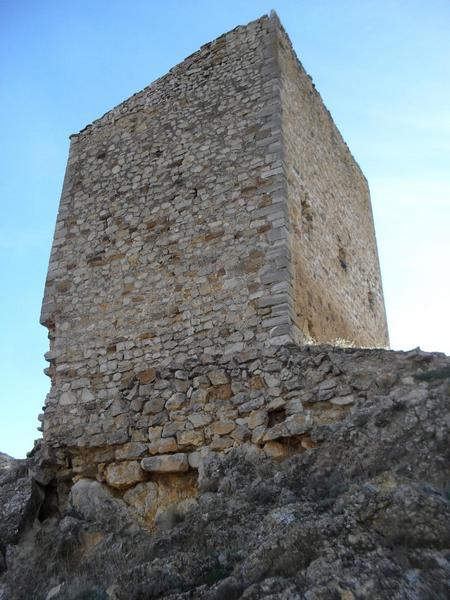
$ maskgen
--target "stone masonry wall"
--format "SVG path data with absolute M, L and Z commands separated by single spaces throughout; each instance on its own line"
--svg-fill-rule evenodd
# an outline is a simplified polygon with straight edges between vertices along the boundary
M 300 330 L 316 341 L 327 342 L 342 338 L 360 346 L 389 346 L 380 273 L 368 186 L 367 182 L 336 127 L 313 84 L 295 55 L 289 39 L 280 24 L 277 30 L 277 47 L 281 78 L 281 102 L 284 168 L 288 214 L 287 224 L 292 260 L 292 278 L 294 309 L 294 321 Z
M 172 394 L 189 393 L 211 404 L 202 427 L 235 414 L 237 403 L 255 400 L 240 396 L 215 414 L 214 400 L 227 401 L 236 394 L 225 382 L 207 394 L 180 379 L 174 386 L 144 388 L 140 386 L 163 386 L 156 374 L 172 365 L 191 360 L 201 364 L 247 352 L 263 353 L 288 342 L 303 342 L 305 333 L 330 340 L 340 337 L 381 346 L 387 339 L 369 201 L 364 180 L 316 94 L 310 95 L 310 81 L 299 65 L 275 14 L 231 31 L 205 46 L 158 80 L 73 137 L 53 243 L 41 317 L 49 332 L 48 371 L 52 381 L 43 419 L 44 440 L 55 446 L 87 448 L 130 443 L 149 444 L 149 427 L 167 427 L 174 442 L 165 441 L 157 452 L 164 454 L 169 445 L 235 444 L 196 429 L 198 423 L 176 416 L 181 398 Z M 345 196 L 349 207 L 339 213 L 335 202 Z M 350 256 L 335 256 L 340 239 Z M 311 194 L 311 211 L 303 204 L 305 195 Z M 168 411 L 172 414 L 176 426 L 167 422 Z M 348 242 L 361 233 L 364 239 Z M 317 139 L 311 144 L 310 128 Z
M 376 406 L 391 407 L 414 406 L 417 419 L 407 423 L 410 429 L 426 423 L 427 399 L 448 392 L 449 358 L 441 354 L 431 354 L 415 350 L 408 352 L 333 348 L 329 346 L 302 347 L 288 345 L 279 348 L 267 347 L 263 352 L 251 351 L 206 362 L 191 360 L 181 365 L 171 365 L 159 370 L 150 370 L 121 384 L 120 397 L 103 408 L 93 400 L 85 404 L 85 408 L 92 418 L 92 424 L 75 424 L 69 412 L 65 418 L 72 427 L 70 436 L 51 439 L 59 461 L 56 486 L 61 499 L 74 480 L 82 478 L 97 479 L 115 490 L 146 524 L 151 525 L 158 510 L 196 495 L 204 461 L 215 452 L 226 453 L 244 444 L 250 452 L 261 452 L 274 459 L 283 459 L 293 454 L 312 451 L 331 433 L 337 423 L 349 417 L 352 412 Z M 105 426 L 102 434 L 95 433 L 99 419 Z M 381 408 L 379 426 L 383 426 Z
M 76 426 L 79 413 L 84 423 L 85 403 L 94 399 L 103 404 L 115 398 L 121 380 L 152 365 L 204 354 L 237 352 L 246 344 L 285 340 L 269 318 L 282 312 L 270 298 L 281 284 L 263 276 L 285 258 L 279 248 L 287 243 L 277 237 L 276 211 L 267 209 L 281 202 L 280 122 L 276 102 L 273 23 L 267 17 L 220 37 L 180 64 L 168 74 L 73 137 L 50 262 L 41 320 L 49 328 L 51 348 L 48 355 L 53 386 L 47 402 L 45 434 L 57 432 L 59 411 L 69 411 Z M 266 305 L 258 299 L 270 297 Z

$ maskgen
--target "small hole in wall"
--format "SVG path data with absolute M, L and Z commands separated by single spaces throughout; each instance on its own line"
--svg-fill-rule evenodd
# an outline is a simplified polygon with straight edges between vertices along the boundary
M 283 408 L 271 411 L 268 415 L 269 419 L 268 426 L 270 428 L 278 424 L 283 422 L 286 418 L 286 412 Z
M 104 151 L 102 151 L 98 153 L 96 157 L 99 160 L 101 160 L 105 158 L 106 156 L 106 152 Z
M 59 516 L 60 512 L 58 506 L 58 492 L 57 488 L 56 481 L 51 481 L 44 489 L 45 495 L 44 500 L 39 511 L 38 518 L 39 521 L 42 522 L 51 517 Z

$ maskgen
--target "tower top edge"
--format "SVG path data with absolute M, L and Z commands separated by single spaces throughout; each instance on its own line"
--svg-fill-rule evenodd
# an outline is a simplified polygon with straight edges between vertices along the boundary
M 98 125 L 115 111 L 119 111 L 122 108 L 133 98 L 146 93 L 154 86 L 168 78 L 176 75 L 177 70 L 196 60 L 202 51 L 219 43 L 227 36 L 235 32 L 251 28 L 260 23 L 269 22 L 269 27 L 280 28 L 284 31 L 284 29 L 278 15 L 275 10 L 271 10 L 269 14 L 264 14 L 257 18 L 245 24 L 238 25 L 206 43 L 201 45 L 198 49 L 174 65 L 165 73 L 151 82 L 141 90 L 136 92 L 107 111 L 101 116 L 89 123 L 79 131 L 72 134 L 68 137 L 75 142 L 77 138 L 87 133 Z

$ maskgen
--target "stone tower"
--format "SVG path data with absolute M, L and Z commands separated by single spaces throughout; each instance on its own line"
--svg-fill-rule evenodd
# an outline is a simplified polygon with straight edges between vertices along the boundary
M 348 340 L 360 346 L 387 346 L 388 339 L 377 251 L 367 183 L 294 51 L 275 13 L 225 34 L 200 49 L 148 87 L 139 92 L 72 137 L 44 296 L 41 321 L 48 329 L 51 347 L 47 356 L 52 384 L 44 420 L 44 436 L 55 444 L 80 445 L 84 434 L 90 434 L 90 446 L 127 442 L 132 437 L 124 408 L 112 409 L 121 389 L 137 376 L 142 386 L 154 381 L 156 369 L 191 359 L 202 361 L 291 342 Z M 100 422 L 103 409 L 111 411 L 115 426 Z

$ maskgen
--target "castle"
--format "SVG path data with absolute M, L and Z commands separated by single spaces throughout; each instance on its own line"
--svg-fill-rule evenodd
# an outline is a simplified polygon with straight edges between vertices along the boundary
M 386 347 L 388 337 L 368 184 L 295 54 L 274 12 L 208 43 L 165 75 L 73 136 L 55 231 L 40 321 L 49 331 L 48 373 L 52 382 L 43 417 L 44 440 L 58 452 L 61 465 L 77 476 L 96 477 L 126 494 L 141 484 L 154 484 L 161 474 L 177 472 L 190 479 L 205 448 L 223 452 L 248 441 L 276 456 L 282 455 L 284 440 L 294 440 L 302 449 L 315 446 L 308 433 L 318 415 L 305 409 L 316 392 L 301 393 L 292 381 L 289 345 L 345 339 L 357 346 Z M 316 391 L 326 403 L 326 420 L 338 419 L 355 400 L 347 388 L 334 385 Z

